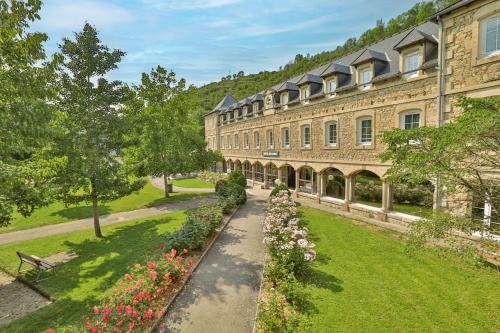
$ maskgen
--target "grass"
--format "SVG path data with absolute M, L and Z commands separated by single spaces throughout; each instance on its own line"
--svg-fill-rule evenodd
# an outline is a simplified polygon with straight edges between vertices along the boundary
M 13 272 L 16 269 L 19 261 L 14 251 L 18 249 L 26 253 L 44 257 L 61 252 L 76 252 L 78 257 L 57 267 L 56 275 L 40 282 L 39 286 L 57 299 L 55 302 L 1 328 L 0 332 L 43 332 L 49 327 L 59 324 L 62 328 L 81 323 L 83 318 L 99 300 L 111 294 L 115 285 L 136 262 L 144 262 L 154 253 L 159 253 L 159 243 L 164 239 L 165 235 L 177 229 L 185 220 L 185 211 L 179 211 L 152 218 L 142 219 L 103 227 L 104 239 L 95 239 L 92 229 L 7 245 L 0 248 L 0 264 Z
M 309 227 L 311 240 L 316 243 L 317 260 L 306 280 L 305 290 L 309 295 L 307 309 L 311 315 L 312 327 L 311 332 L 496 332 L 500 326 L 500 280 L 497 272 L 489 268 L 468 266 L 454 257 L 448 258 L 438 254 L 437 249 L 429 249 L 410 257 L 404 253 L 404 245 L 397 234 L 365 225 L 355 224 L 340 216 L 314 209 L 300 208 Z
M 178 187 L 191 188 L 214 188 L 214 184 L 213 184 L 209 182 L 205 181 L 195 178 L 185 178 L 181 179 L 173 179 L 169 182 Z
M 30 216 L 26 218 L 17 213 L 15 218 L 11 224 L 6 227 L 0 227 L 0 233 L 4 233 L 47 225 L 61 223 L 91 217 L 92 215 L 92 208 L 90 204 L 86 203 L 82 203 L 78 205 L 66 207 L 62 202 L 57 202 L 50 205 L 38 209 Z M 169 198 L 164 198 L 164 191 L 154 187 L 148 182 L 143 189 L 138 192 L 122 198 L 104 204 L 99 207 L 100 215 L 133 210 L 162 204 L 182 201 L 191 199 L 195 197 L 207 195 L 206 193 L 198 193 L 182 192 L 172 193 Z

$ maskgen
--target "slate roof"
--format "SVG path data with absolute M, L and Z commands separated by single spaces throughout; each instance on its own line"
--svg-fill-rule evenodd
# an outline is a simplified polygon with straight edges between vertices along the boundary
M 427 41 L 436 44 L 438 43 L 438 41 L 435 37 L 423 32 L 416 28 L 414 28 L 398 43 L 394 46 L 395 51 L 396 50 L 401 50 L 401 49 L 420 42 L 423 41 Z
M 436 21 L 438 17 L 440 17 L 449 13 L 459 8 L 467 5 L 478 0 L 461 0 L 456 3 L 449 6 L 445 8 L 440 11 L 436 12 L 433 16 L 430 17 L 430 20 Z
M 323 77 L 332 73 L 336 72 L 345 74 L 346 80 L 336 88 L 337 92 L 348 90 L 356 87 L 354 69 L 352 65 L 358 63 L 366 57 L 372 57 L 372 59 L 387 61 L 383 71 L 374 77 L 372 82 L 380 81 L 399 76 L 399 62 L 400 54 L 395 48 L 399 44 L 405 43 L 404 39 L 414 38 L 410 35 L 414 30 L 418 30 L 415 34 L 420 35 L 427 40 L 428 36 L 437 41 L 438 30 L 438 26 L 435 22 L 427 21 L 415 27 L 413 27 L 371 45 L 367 48 L 359 50 L 345 56 L 336 59 L 319 67 L 278 84 L 258 93 L 262 95 L 268 90 L 273 90 L 279 92 L 290 90 L 299 90 L 297 85 L 302 78 L 306 75 L 318 77 Z M 429 68 L 433 67 L 433 59 L 425 61 L 421 68 Z M 217 110 L 222 107 L 227 107 L 223 100 L 213 111 Z M 299 98 L 289 101 L 289 105 L 299 100 Z M 472 2 L 468 0 L 463 0 L 459 3 Z M 240 101 L 243 105 L 248 98 Z M 237 101 L 231 96 L 234 104 Z M 256 95 L 249 97 L 252 98 Z
M 234 97 L 230 95 L 226 95 L 212 111 L 212 112 L 221 110 L 226 109 L 231 105 L 236 102 L 237 102 L 235 98 Z
M 298 80 L 297 85 L 298 86 L 308 83 L 317 83 L 322 84 L 323 82 L 322 78 L 319 76 L 313 74 L 307 73 L 306 73 Z
M 251 102 L 259 101 L 263 101 L 263 97 L 262 94 L 259 93 L 257 94 L 251 97 L 253 98 L 249 99 L 251 100 Z
M 372 49 L 365 49 L 357 59 L 350 64 L 354 66 L 368 61 L 377 60 L 381 61 L 386 62 L 389 60 L 384 52 L 380 52 Z

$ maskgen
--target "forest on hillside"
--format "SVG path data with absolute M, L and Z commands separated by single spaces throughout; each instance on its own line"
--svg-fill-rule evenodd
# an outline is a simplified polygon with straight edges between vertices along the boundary
M 276 71 L 262 71 L 256 74 L 245 75 L 243 71 L 235 74 L 222 77 L 220 81 L 207 84 L 200 87 L 191 86 L 190 91 L 197 100 L 201 119 L 203 114 L 213 109 L 216 104 L 227 94 L 231 94 L 238 100 L 262 90 L 320 66 L 328 62 L 356 51 L 425 21 L 432 15 L 438 11 L 457 2 L 459 0 L 431 0 L 419 2 L 405 12 L 391 19 L 386 23 L 381 20 L 377 20 L 375 26 L 361 34 L 358 38 L 352 37 L 346 40 L 344 44 L 330 51 L 324 51 L 315 55 L 307 55 L 297 54 L 294 59 Z

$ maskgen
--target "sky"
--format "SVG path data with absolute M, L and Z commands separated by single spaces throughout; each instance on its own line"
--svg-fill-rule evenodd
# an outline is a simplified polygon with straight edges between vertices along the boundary
M 334 49 L 338 45 L 342 45 L 347 38 L 358 36 L 367 29 L 373 27 L 377 19 L 387 20 L 410 8 L 417 0 L 244 0 L 44 0 L 40 20 L 32 24 L 32 30 L 48 33 L 49 39 L 45 46 L 48 54 L 56 52 L 63 37 L 72 37 L 73 32 L 80 31 L 86 21 L 96 27 L 103 42 L 111 48 L 117 48 L 127 53 L 120 64 L 118 69 L 109 74 L 109 78 L 122 80 L 128 83 L 137 83 L 142 72 L 148 72 L 158 65 L 172 70 L 190 84 L 200 85 L 218 80 L 224 76 L 242 71 L 246 73 L 257 73 L 264 70 L 275 70 L 289 62 L 299 53 L 306 55 Z

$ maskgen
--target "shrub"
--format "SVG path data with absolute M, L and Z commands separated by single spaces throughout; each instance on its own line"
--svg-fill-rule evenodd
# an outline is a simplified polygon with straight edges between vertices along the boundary
M 240 185 L 236 183 L 230 183 L 228 187 L 229 196 L 233 196 L 236 200 L 236 204 L 240 205 L 246 202 L 247 198 L 246 192 L 245 188 Z
M 245 188 L 247 184 L 247 181 L 245 177 L 242 172 L 238 171 L 233 171 L 228 175 L 227 180 L 230 183 L 237 184 Z
M 291 193 L 287 186 L 283 183 L 279 183 L 281 184 L 276 185 L 272 190 L 270 194 L 270 197 L 274 197 L 281 191 L 287 191 L 288 195 L 291 195 Z
M 223 215 L 224 214 L 228 214 L 231 210 L 237 206 L 237 198 L 234 196 L 230 195 L 228 196 L 219 198 L 219 205 L 222 210 Z
M 198 174 L 197 178 L 201 180 L 209 182 L 216 185 L 217 181 L 222 180 L 226 178 L 226 175 L 222 173 L 216 172 L 207 171 L 203 171 L 199 173 Z
M 215 190 L 216 194 L 220 197 L 220 196 L 225 197 L 229 196 L 228 184 L 226 180 L 220 180 L 216 182 L 215 186 Z

